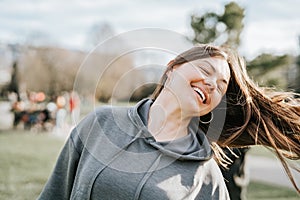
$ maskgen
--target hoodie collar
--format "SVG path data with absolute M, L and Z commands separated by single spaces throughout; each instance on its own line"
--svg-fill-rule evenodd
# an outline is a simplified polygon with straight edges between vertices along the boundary
M 147 128 L 148 118 L 149 111 L 151 106 L 154 101 L 153 99 L 143 99 L 130 109 L 128 114 L 131 120 L 135 125 L 138 129 L 142 131 L 142 137 L 144 137 L 146 143 L 150 144 L 155 148 L 161 151 L 162 153 L 181 160 L 209 160 L 212 156 L 212 151 L 209 143 L 203 131 L 198 127 L 199 123 L 198 118 L 193 118 L 190 123 L 189 127 L 189 134 L 185 137 L 170 141 L 166 142 L 157 142 Z

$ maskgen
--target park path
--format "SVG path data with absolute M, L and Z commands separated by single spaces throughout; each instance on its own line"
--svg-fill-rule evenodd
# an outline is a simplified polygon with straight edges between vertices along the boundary
M 268 183 L 276 185 L 290 188 L 294 188 L 288 177 L 285 172 L 283 167 L 280 162 L 280 161 L 275 158 L 271 158 L 260 156 L 247 155 L 246 158 L 246 167 L 249 172 L 251 182 L 252 181 L 256 181 Z M 297 183 L 298 187 L 300 187 L 300 173 L 298 173 L 294 170 L 292 168 L 292 173 L 294 176 Z M 299 167 L 299 163 L 298 161 L 298 165 Z

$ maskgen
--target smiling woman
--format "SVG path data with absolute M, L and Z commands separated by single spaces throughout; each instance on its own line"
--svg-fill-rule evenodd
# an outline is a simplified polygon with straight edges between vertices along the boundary
M 164 140 L 168 141 L 183 136 L 188 135 L 188 131 L 186 128 L 193 117 L 206 115 L 212 111 L 221 101 L 226 91 L 230 77 L 230 71 L 228 63 L 224 58 L 215 56 L 217 57 L 210 57 L 194 60 L 180 64 L 175 65 L 175 62 L 171 61 L 169 64 L 170 71 L 169 69 L 166 74 L 167 78 L 165 83 L 162 83 L 164 89 L 162 89 L 152 105 L 149 114 L 149 129 L 157 140 Z M 166 116 L 164 121 L 152 123 L 154 118 L 158 120 L 159 116 Z M 154 109 L 157 107 L 161 107 L 162 109 Z
M 300 192 L 291 174 L 287 164 L 284 158 L 296 159 L 300 159 L 300 101 L 296 98 L 300 95 L 288 92 L 276 92 L 266 88 L 260 88 L 250 79 L 247 73 L 244 60 L 235 52 L 228 48 L 209 45 L 200 45 L 194 47 L 178 56 L 170 62 L 167 69 L 162 77 L 161 82 L 157 88 L 153 95 L 154 99 L 158 98 L 165 87 L 168 78 L 168 74 L 175 68 L 179 66 L 185 66 L 186 63 L 201 62 L 206 62 L 208 65 L 201 67 L 205 75 L 210 75 L 218 72 L 218 70 L 214 70 L 214 65 L 207 63 L 206 59 L 218 58 L 228 63 L 230 71 L 230 78 L 229 83 L 226 87 L 226 94 L 223 98 L 226 102 L 226 116 L 224 126 L 216 128 L 220 131 L 219 137 L 215 142 L 221 146 L 238 147 L 242 147 L 252 145 L 265 145 L 273 148 L 278 156 L 297 191 Z M 202 123 L 200 126 L 204 130 L 208 130 L 208 125 Z M 225 64 L 222 69 L 219 67 L 223 65 L 218 64 L 218 69 L 226 70 L 228 68 Z M 223 160 L 222 156 L 217 159 Z M 226 83 L 226 78 L 222 81 Z M 223 155 L 218 153 L 217 155 Z
M 39 199 L 170 199 L 218 199 L 222 200 L 230 198 L 221 172 L 216 162 L 213 158 L 213 150 L 216 158 L 220 161 L 224 160 L 218 146 L 244 146 L 260 144 L 274 148 L 288 173 L 290 172 L 283 157 L 299 159 L 300 155 L 299 135 L 300 129 L 299 115 L 300 105 L 289 93 L 268 93 L 255 85 L 249 78 L 241 58 L 229 49 L 210 45 L 198 45 L 182 53 L 169 63 L 160 83 L 153 94 L 152 98 L 144 99 L 132 107 L 101 107 L 90 114 L 77 125 L 72 132 L 58 159 L 56 166 Z M 215 113 L 220 109 L 225 115 L 224 119 Z M 209 127 L 217 121 L 218 126 L 214 127 L 212 135 Z M 298 189 L 291 175 L 289 176 L 297 189 Z M 210 118 L 203 122 L 206 117 Z

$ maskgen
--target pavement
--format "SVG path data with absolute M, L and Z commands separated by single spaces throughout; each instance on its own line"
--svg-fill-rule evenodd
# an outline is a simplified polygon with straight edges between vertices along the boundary
M 295 189 L 294 188 L 285 171 L 279 160 L 275 158 L 271 158 L 259 156 L 246 155 L 246 168 L 249 173 L 250 179 L 250 180 L 255 181 L 263 182 L 271 184 Z M 299 188 L 300 186 L 300 173 L 296 172 L 295 170 L 291 169 L 291 171 L 298 186 Z M 299 167 L 300 162 L 297 162 Z

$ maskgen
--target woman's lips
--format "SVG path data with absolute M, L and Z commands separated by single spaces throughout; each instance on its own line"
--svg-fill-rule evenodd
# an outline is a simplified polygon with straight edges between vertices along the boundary
M 194 87 L 192 87 L 194 91 L 198 94 L 204 104 L 206 102 L 206 98 L 205 94 L 200 88 L 196 87 L 192 86 Z

